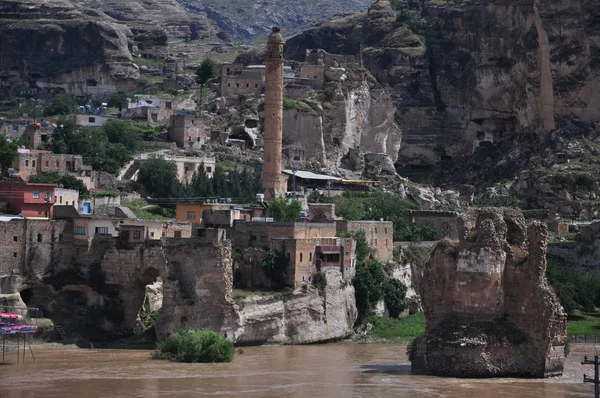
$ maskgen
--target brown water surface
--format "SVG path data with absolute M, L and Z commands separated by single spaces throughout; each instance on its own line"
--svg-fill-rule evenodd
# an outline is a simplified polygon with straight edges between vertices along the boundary
M 592 385 L 581 383 L 584 369 L 580 362 L 584 355 L 593 355 L 597 352 L 592 345 L 575 345 L 568 359 L 564 377 L 546 380 L 524 379 L 456 379 L 420 376 L 411 376 L 404 345 L 352 344 L 327 344 L 329 345 L 255 347 L 245 348 L 244 355 L 237 355 L 231 364 L 184 364 L 150 359 L 150 351 L 118 350 L 49 350 L 39 347 L 34 349 L 37 361 L 33 362 L 29 354 L 25 363 L 16 364 L 16 352 L 6 357 L 8 364 L 0 364 L 0 397 L 30 398 L 35 397 L 87 398 L 96 397 L 185 397 L 208 396 L 239 397 L 384 397 L 396 396 L 413 397 L 438 397 L 493 398 L 516 397 L 524 398 L 543 397 L 553 398 L 576 397 L 592 397 Z M 594 373 L 588 366 L 587 373 Z

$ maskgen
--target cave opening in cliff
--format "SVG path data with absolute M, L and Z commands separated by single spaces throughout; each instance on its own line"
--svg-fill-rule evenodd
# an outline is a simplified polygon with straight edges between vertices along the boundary
M 30 311 L 30 316 L 45 317 L 49 316 L 49 308 L 48 304 L 52 299 L 52 293 L 50 288 L 45 286 L 38 287 L 27 288 L 19 292 L 21 299 L 25 305 L 29 308 L 36 308 L 40 311 Z
M 237 126 L 239 127 L 234 129 L 229 136 L 229 146 L 240 146 L 239 143 L 244 142 L 246 148 L 251 148 L 254 146 L 254 142 L 252 138 L 245 130 L 243 126 Z

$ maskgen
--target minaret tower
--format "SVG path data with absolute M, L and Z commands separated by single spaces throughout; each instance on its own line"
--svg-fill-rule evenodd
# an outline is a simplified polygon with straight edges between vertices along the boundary
M 284 196 L 287 190 L 287 178 L 282 175 L 282 146 L 283 92 L 283 49 L 284 41 L 279 27 L 273 27 L 267 39 L 266 68 L 265 110 L 264 127 L 264 143 L 263 190 L 267 201 Z

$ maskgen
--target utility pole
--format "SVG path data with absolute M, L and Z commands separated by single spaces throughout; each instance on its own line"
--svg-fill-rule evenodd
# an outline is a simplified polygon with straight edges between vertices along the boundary
M 599 372 L 600 362 L 599 356 L 594 356 L 594 360 L 589 360 L 586 355 L 583 362 L 580 363 L 583 365 L 594 365 L 594 377 L 593 379 L 584 374 L 584 383 L 594 383 L 595 389 L 594 398 L 600 398 L 600 376 Z

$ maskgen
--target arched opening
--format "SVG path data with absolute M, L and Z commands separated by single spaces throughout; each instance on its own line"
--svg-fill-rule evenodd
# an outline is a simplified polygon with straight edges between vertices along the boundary
M 250 129 L 258 128 L 259 124 L 258 120 L 254 119 L 247 119 L 244 124 L 246 128 L 252 128 Z
M 236 145 L 230 140 L 240 140 L 245 142 L 246 149 L 247 148 L 251 148 L 254 146 L 254 142 L 251 136 L 245 131 L 244 127 L 240 126 L 236 126 L 232 131 L 230 135 L 229 134 L 230 146 Z

